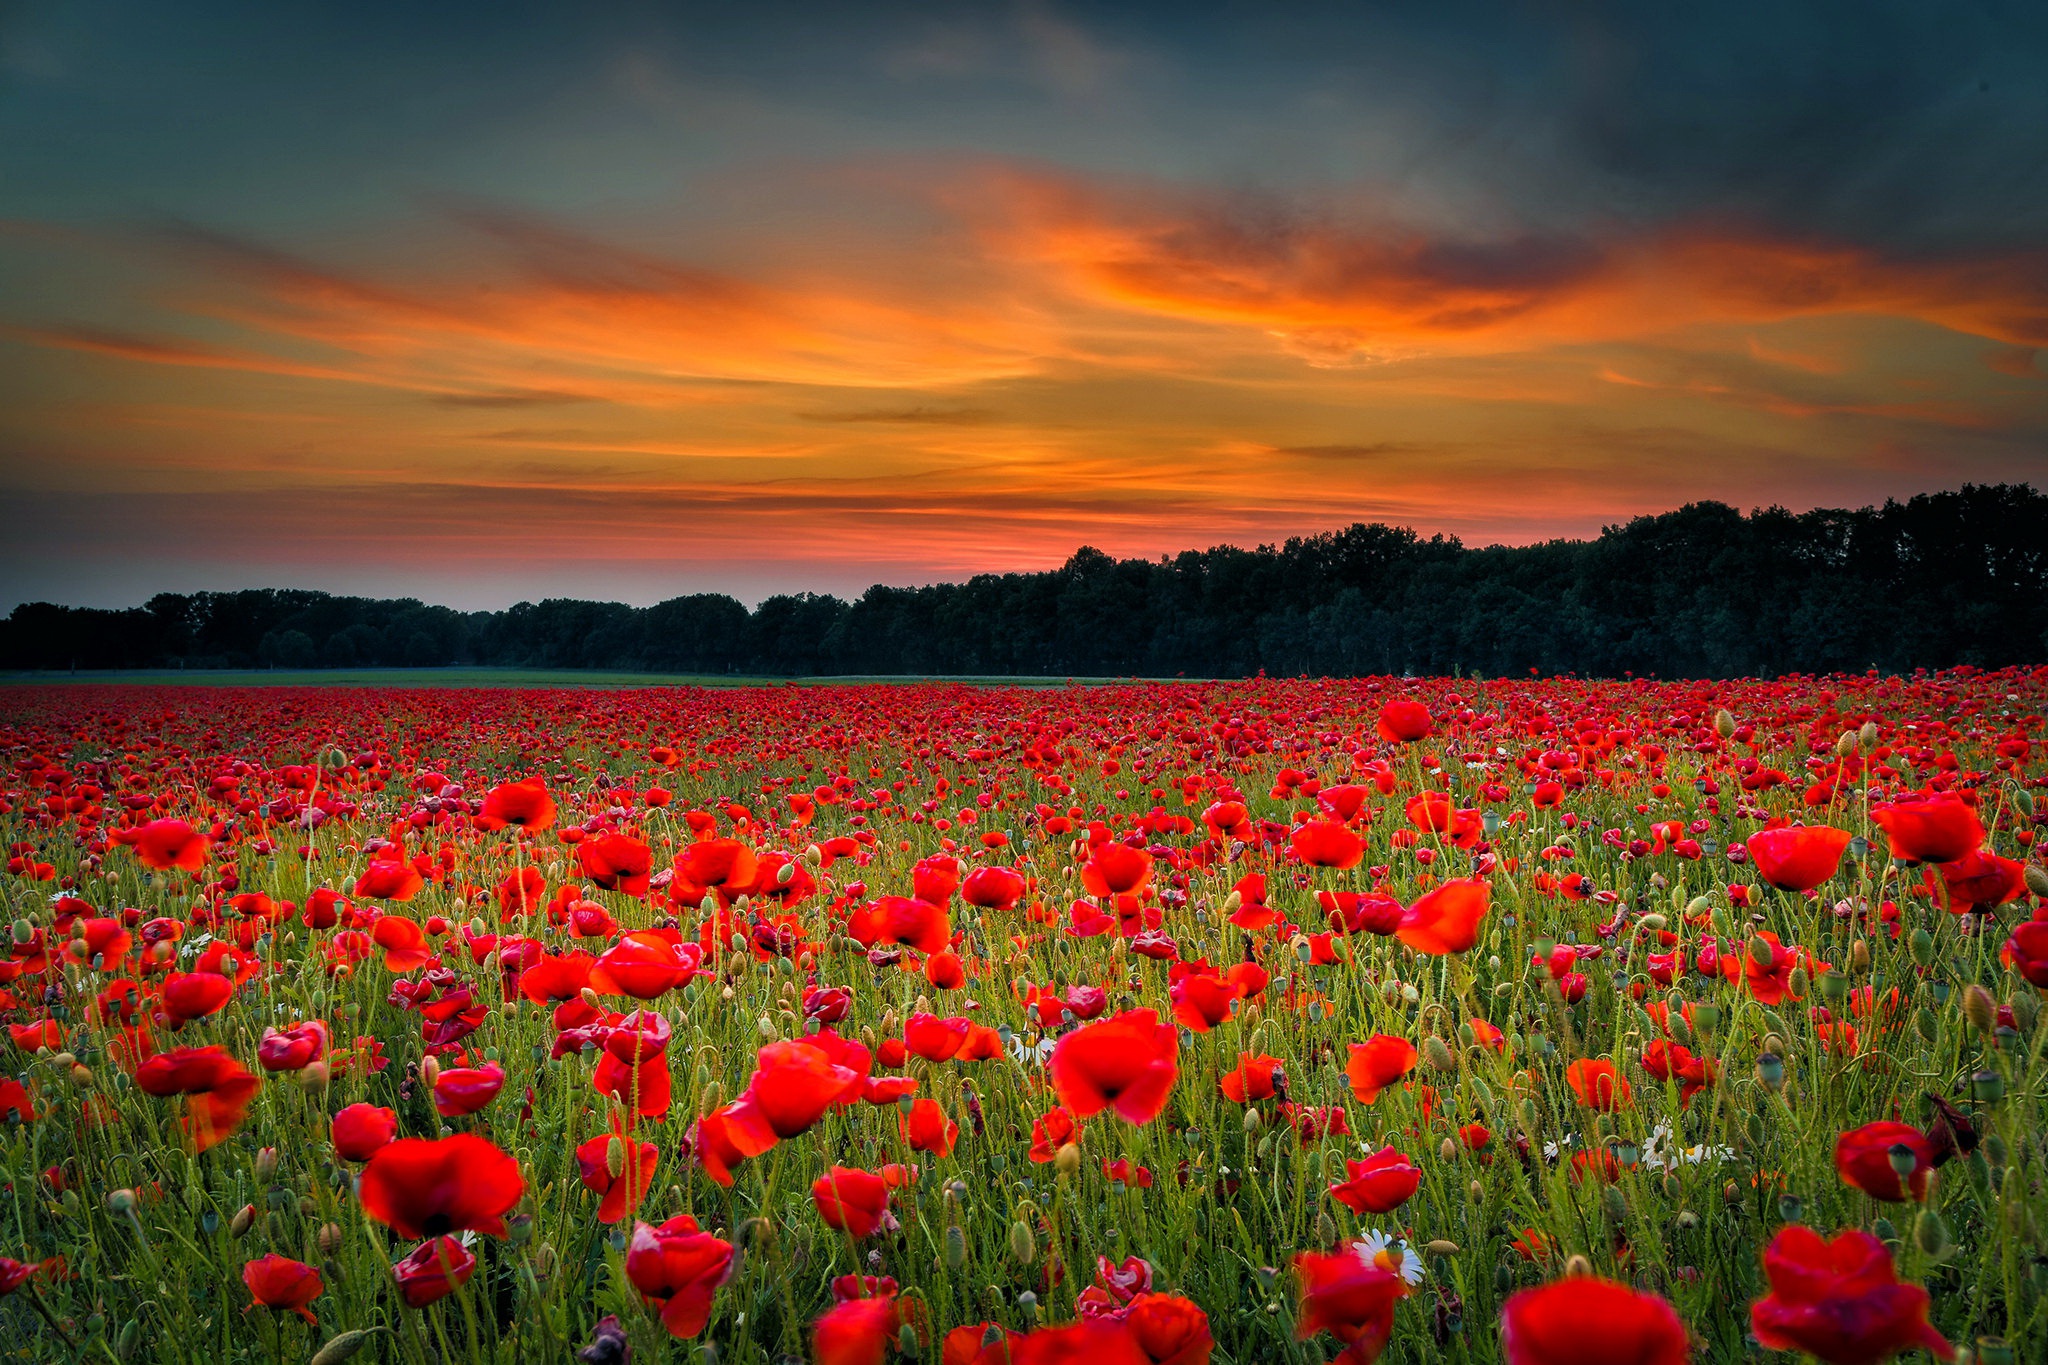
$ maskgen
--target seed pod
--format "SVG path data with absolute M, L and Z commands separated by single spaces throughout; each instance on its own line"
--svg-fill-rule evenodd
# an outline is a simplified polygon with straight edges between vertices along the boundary
M 1837 1006 L 1846 998 L 1848 991 L 1848 977 L 1839 971 L 1829 970 L 1821 975 L 1817 983 L 1821 999 Z
M 1992 995 L 1982 986 L 1973 982 L 1963 990 L 1961 998 L 1961 1010 L 1966 1019 L 1981 1032 L 1989 1034 L 1997 1025 L 1997 1007 Z
M 370 1334 L 366 1330 L 354 1329 L 337 1334 L 323 1345 L 310 1361 L 310 1365 L 339 1365 L 356 1354 Z
M 1974 1074 L 1971 1079 L 1971 1092 L 1974 1099 L 1980 1104 L 1989 1105 L 1997 1104 L 2004 1097 L 2005 1085 L 2004 1078 L 1998 1071 L 1984 1070 Z
M 1012 1222 L 1008 1237 L 1011 1258 L 1020 1264 L 1030 1264 L 1036 1259 L 1036 1248 L 1035 1239 L 1031 1230 L 1022 1219 Z

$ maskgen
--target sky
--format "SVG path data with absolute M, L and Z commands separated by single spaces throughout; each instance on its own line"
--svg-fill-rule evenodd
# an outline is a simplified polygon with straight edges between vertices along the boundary
M 1817 5 L 856 3 L 243 5 L 0 0 L 0 609 L 26 599 L 127 606 L 162 590 L 294 585 L 484 608 L 561 595 L 648 603 L 689 592 L 837 592 L 1057 566 L 1083 543 L 1123 556 L 1261 543 L 1377 520 L 1488 545 L 1572 536 L 1704 498 L 1751 507 L 1856 506 L 1972 482 L 2048 482 L 2048 6 L 1995 0 Z

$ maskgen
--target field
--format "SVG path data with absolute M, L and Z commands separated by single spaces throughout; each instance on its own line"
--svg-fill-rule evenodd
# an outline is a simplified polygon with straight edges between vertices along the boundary
M 1655 1365 L 1748 1359 L 2041 1361 L 2048 1352 L 2048 1113 L 2044 1111 L 2048 670 L 1724 682 L 1396 679 L 1023 687 L 945 685 L 582 688 L 405 686 L 397 673 L 343 687 L 19 686 L 0 689 L 9 956 L 1 964 L 0 1356 L 37 1361 L 638 1361 L 1138 1365 L 1349 1360 Z

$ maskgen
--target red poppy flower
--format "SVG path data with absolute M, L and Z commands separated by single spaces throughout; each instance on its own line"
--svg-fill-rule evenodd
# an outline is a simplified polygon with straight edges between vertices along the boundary
M 330 1031 L 324 1022 L 312 1021 L 283 1030 L 267 1027 L 258 1045 L 258 1061 L 263 1070 L 275 1072 L 297 1072 L 326 1055 L 332 1048 Z
M 1240 1053 L 1238 1066 L 1220 1077 L 1219 1085 L 1222 1094 L 1234 1103 L 1245 1104 L 1270 1098 L 1277 1093 L 1276 1072 L 1284 1078 L 1283 1063 L 1278 1057 Z
M 0 1077 L 0 1124 L 11 1122 L 28 1123 L 33 1121 L 37 1116 L 30 1094 L 22 1082 L 12 1077 Z
M 652 1000 L 686 983 L 699 972 L 703 952 L 697 944 L 685 942 L 676 930 L 654 930 L 629 932 L 591 963 L 587 980 L 589 986 L 601 994 L 629 996 L 641 1000 Z
M 1626 1108 L 1632 1099 L 1632 1089 L 1612 1061 L 1605 1059 L 1582 1059 L 1570 1063 L 1566 1070 L 1566 1079 L 1581 1106 L 1598 1111 L 1611 1112 Z
M 1208 1365 L 1215 1343 L 1206 1313 L 1187 1299 L 1174 1295 L 1146 1292 L 1132 1299 L 1122 1317 L 1123 1328 L 1151 1365 Z
M 1763 1254 L 1763 1263 L 1772 1291 L 1751 1305 L 1752 1331 L 1766 1349 L 1803 1352 L 1829 1365 L 1874 1365 L 1904 1352 L 1922 1348 L 1942 1360 L 1954 1360 L 1957 1351 L 1928 1321 L 1929 1296 L 1925 1288 L 1898 1283 L 1891 1253 L 1879 1239 L 1858 1229 L 1844 1230 L 1829 1242 L 1811 1228 L 1794 1224 L 1781 1230 Z
M 359 1179 L 358 1196 L 365 1212 L 406 1238 L 433 1237 L 466 1229 L 503 1237 L 506 1232 L 503 1215 L 520 1200 L 526 1187 L 516 1160 L 483 1136 L 459 1134 L 441 1140 L 399 1139 L 378 1150 L 368 1161 Z
M 889 1204 L 889 1187 L 883 1177 L 868 1171 L 836 1165 L 812 1184 L 813 1199 L 821 1217 L 828 1226 L 844 1230 L 857 1239 L 865 1238 L 881 1227 Z
M 1959 915 L 1974 910 L 1987 910 L 2018 898 L 2025 893 L 2025 865 L 2017 860 L 2005 859 L 1980 848 L 1953 862 L 1941 864 L 1938 868 L 1942 897 L 1951 912 Z
M 166 978 L 161 993 L 161 1000 L 170 1022 L 176 1024 L 210 1015 L 222 1008 L 232 996 L 235 982 L 213 971 L 172 974 Z
M 1289 841 L 1296 855 L 1308 866 L 1346 869 L 1357 866 L 1363 859 L 1363 844 L 1357 835 L 1345 825 L 1331 820 L 1313 820 L 1295 827 Z
M 1600 1277 L 1581 1275 L 1512 1294 L 1503 1306 L 1500 1333 L 1506 1365 L 1687 1365 L 1691 1353 L 1685 1326 L 1667 1300 Z
M 1097 847 L 1081 870 L 1082 881 L 1089 893 L 1097 897 L 1138 893 L 1149 883 L 1154 862 L 1147 852 L 1122 843 L 1110 842 Z
M 1417 1049 L 1406 1040 L 1392 1035 L 1378 1034 L 1361 1044 L 1350 1044 L 1346 1073 L 1354 1094 L 1363 1103 L 1373 1103 L 1383 1089 L 1409 1074 L 1418 1060 Z
M 1835 1148 L 1835 1164 L 1842 1181 L 1879 1200 L 1891 1202 L 1925 1199 L 1929 1171 L 1934 1167 L 1935 1147 L 1925 1132 L 1905 1123 L 1881 1120 L 1839 1134 Z M 1892 1149 L 1902 1148 L 1913 1163 L 1904 1182 L 1893 1164 Z
M 308 1265 L 274 1253 L 245 1262 L 242 1277 L 254 1300 L 250 1307 L 263 1306 L 292 1311 L 311 1324 L 317 1324 L 317 1319 L 306 1305 L 321 1295 L 324 1287 L 320 1271 Z
M 848 919 L 848 934 L 870 949 L 878 944 L 904 944 L 928 955 L 944 950 L 951 938 L 950 922 L 944 907 L 912 898 L 897 896 L 884 896 L 852 912 Z
M 175 1049 L 149 1058 L 136 1069 L 135 1084 L 146 1093 L 159 1097 L 186 1096 L 185 1113 L 180 1123 L 195 1151 L 204 1152 L 230 1135 L 240 1124 L 260 1082 L 220 1046 Z
M 931 1062 L 943 1062 L 955 1056 L 967 1040 L 971 1025 L 967 1018 L 942 1018 L 929 1013 L 917 1013 L 910 1016 L 904 1027 L 904 1045 L 910 1053 Z
M 1028 1155 L 1031 1161 L 1041 1164 L 1052 1161 L 1062 1147 L 1078 1141 L 1079 1127 L 1074 1118 L 1065 1108 L 1055 1107 L 1034 1120 L 1032 1145 Z
M 481 1068 L 453 1067 L 441 1070 L 435 1078 L 433 1089 L 433 1100 L 436 1111 L 443 1117 L 459 1117 L 477 1112 L 495 1098 L 504 1085 L 505 1073 L 497 1063 L 487 1063 Z
M 476 1268 L 476 1257 L 454 1237 L 443 1235 L 427 1241 L 392 1266 L 392 1272 L 405 1304 L 416 1309 L 425 1308 L 447 1296 L 468 1282 Z
M 581 1183 L 600 1197 L 599 1222 L 615 1223 L 636 1210 L 653 1180 L 659 1160 L 659 1149 L 652 1143 L 636 1140 L 628 1133 L 615 1131 L 583 1142 L 575 1150 Z
M 1304 1341 L 1326 1330 L 1346 1347 L 1336 1359 L 1346 1365 L 1370 1365 L 1384 1349 L 1391 1334 L 1395 1305 L 1408 1291 L 1400 1275 L 1370 1261 L 1356 1244 L 1347 1244 L 1332 1254 L 1302 1252 L 1292 1259 L 1301 1289 L 1295 1336 Z
M 393 1110 L 364 1103 L 354 1103 L 336 1113 L 331 1123 L 331 1137 L 337 1156 L 342 1160 L 360 1162 L 368 1159 L 396 1138 L 397 1120 Z
M 1490 884 L 1482 879 L 1461 879 L 1443 883 L 1417 900 L 1405 911 L 1395 936 L 1415 950 L 1436 956 L 1468 951 L 1478 943 L 1479 928 L 1490 906 Z
M 1329 1186 L 1329 1193 L 1336 1200 L 1359 1214 L 1384 1214 L 1396 1209 L 1414 1195 L 1419 1186 L 1420 1172 L 1410 1159 L 1391 1146 L 1385 1146 L 1364 1161 L 1346 1160 L 1346 1181 Z
M 745 1093 L 777 1138 L 789 1139 L 809 1130 L 830 1108 L 852 1103 L 858 1098 L 862 1075 L 859 1071 L 837 1064 L 826 1052 L 806 1042 L 782 1041 L 759 1049 L 756 1070 Z
M 1058 1040 L 1049 1062 L 1049 1074 L 1065 1108 L 1077 1118 L 1086 1118 L 1109 1107 L 1128 1122 L 1142 1125 L 1157 1117 L 1164 1107 L 1177 1077 L 1178 1032 L 1170 1025 L 1160 1023 L 1155 1010 L 1140 1009 L 1084 1026 Z
M 521 781 L 499 785 L 487 793 L 475 821 L 477 827 L 486 831 L 497 831 L 510 825 L 530 831 L 543 831 L 555 823 L 557 810 L 542 778 L 536 777 Z
M 675 1338 L 691 1339 L 701 1334 L 707 1324 L 717 1290 L 731 1274 L 734 1245 L 702 1231 L 691 1215 L 675 1216 L 657 1227 L 637 1222 L 627 1248 L 625 1266 L 627 1279 L 649 1305 L 659 1305 L 662 1323 Z
M 892 1294 L 850 1299 L 837 1304 L 813 1323 L 813 1347 L 817 1365 L 880 1365 L 886 1354 L 894 1345 L 904 1317 Z
M 716 891 L 719 905 L 727 905 L 752 890 L 761 870 L 752 845 L 736 839 L 701 839 L 678 854 L 675 861 L 675 876 L 668 886 L 669 899 L 685 909 L 694 910 L 709 895 Z
M 899 1115 L 899 1133 L 913 1150 L 925 1151 L 941 1157 L 949 1155 L 959 1136 L 959 1125 L 949 1119 L 937 1101 L 927 1098 L 914 1101 L 908 1113 Z
M 652 855 L 649 846 L 641 840 L 622 834 L 607 834 L 581 840 L 576 846 L 576 855 L 583 874 L 602 888 L 633 896 L 645 895 L 649 887 Z
M 429 947 L 423 926 L 400 915 L 380 915 L 371 931 L 372 942 L 385 950 L 384 963 L 387 970 L 400 975 L 414 971 L 435 959 L 436 953 Z
M 1388 701 L 1382 708 L 1377 723 L 1377 731 L 1381 738 L 1389 742 L 1413 742 L 1426 738 L 1432 733 L 1433 719 L 1423 703 L 1406 699 Z
M 1893 857 L 1908 861 L 1938 863 L 1956 862 L 1980 846 L 1986 836 L 1975 810 L 1950 792 L 1932 796 L 1908 795 L 1872 810 L 1871 817 L 1886 832 Z
M 33 1276 L 40 1274 L 46 1277 L 54 1277 L 63 1274 L 65 1264 L 62 1257 L 52 1257 L 40 1262 L 25 1262 L 6 1257 L 0 1257 L 0 1298 L 15 1292 Z
M 2048 989 L 2048 921 L 2029 920 L 2018 923 L 2003 946 L 2003 960 L 2028 983 L 2038 988 Z
M 390 857 L 371 860 L 357 879 L 355 891 L 359 896 L 403 902 L 408 901 L 424 887 L 424 878 L 412 864 L 401 857 Z
M 595 959 L 591 954 L 582 952 L 545 955 L 519 975 L 517 987 L 518 993 L 536 1004 L 556 1002 L 577 998 L 588 982 Z
M 1182 977 L 1170 986 L 1169 993 L 1175 1019 L 1195 1033 L 1205 1033 L 1228 1019 L 1239 993 L 1222 977 L 1205 972 Z
M 1852 836 L 1848 831 L 1825 826 L 1804 826 L 1763 830 L 1749 837 L 1745 845 L 1760 877 L 1769 884 L 1784 891 L 1803 892 L 1813 889 L 1834 876 Z
M 985 909 L 1008 910 L 1014 908 L 1025 892 L 1027 884 L 1025 877 L 1012 868 L 1000 866 L 977 867 L 967 874 L 960 888 L 961 898 L 966 904 Z
M 152 821 L 137 828 L 116 832 L 115 840 L 130 846 L 145 867 L 159 871 L 179 869 L 196 874 L 203 869 L 210 846 L 209 840 L 186 821 L 168 818 Z
M 733 1184 L 732 1168 L 744 1160 L 761 1155 L 775 1146 L 779 1139 L 752 1098 L 744 1097 L 701 1118 L 696 1126 L 695 1153 L 706 1174 L 717 1183 L 728 1188 Z

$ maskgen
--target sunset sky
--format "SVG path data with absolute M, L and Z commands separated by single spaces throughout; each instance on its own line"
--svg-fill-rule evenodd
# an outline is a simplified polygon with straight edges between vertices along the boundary
M 215 4 L 22 2 L 0 10 L 0 606 L 28 599 L 125 606 L 161 590 L 290 584 L 488 608 L 553 595 L 652 601 L 686 592 L 838 591 L 1056 565 L 1084 542 L 1123 556 L 1263 541 L 1377 519 L 1484 543 L 1541 540 L 1707 497 L 1748 506 L 1857 505 L 1966 482 L 2048 480 L 2048 6 L 2030 3 L 1684 6 L 1581 5 L 1017 4 Z

